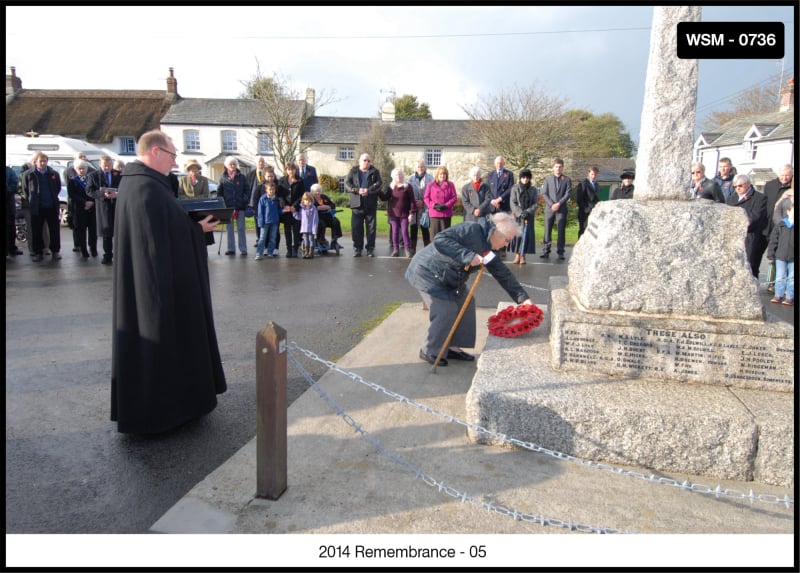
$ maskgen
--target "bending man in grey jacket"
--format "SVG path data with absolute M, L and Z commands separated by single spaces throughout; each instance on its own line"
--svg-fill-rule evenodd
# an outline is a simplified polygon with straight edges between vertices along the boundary
M 404 276 L 418 291 L 429 309 L 430 323 L 427 336 L 420 352 L 420 358 L 433 365 L 466 299 L 468 292 L 466 285 L 470 274 L 476 271 L 482 263 L 513 300 L 519 304 L 533 304 L 527 293 L 501 259 L 492 253 L 508 246 L 509 242 L 521 234 L 519 226 L 511 215 L 503 212 L 494 214 L 489 223 L 465 222 L 451 227 L 437 234 L 429 245 L 415 255 Z M 471 361 L 475 357 L 463 351 L 461 347 L 475 347 L 476 334 L 475 303 L 472 299 L 454 335 L 446 356 L 439 361 L 438 366 L 447 366 L 447 359 Z

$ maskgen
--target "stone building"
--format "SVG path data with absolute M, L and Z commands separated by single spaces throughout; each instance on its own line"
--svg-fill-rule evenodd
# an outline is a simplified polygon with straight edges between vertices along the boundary
M 264 156 L 271 165 L 276 166 L 273 123 L 262 103 L 251 99 L 186 98 L 179 95 L 174 70 L 170 67 L 165 90 L 24 90 L 14 67 L 6 77 L 6 134 L 56 134 L 84 140 L 109 150 L 113 154 L 134 159 L 136 142 L 141 134 L 158 127 L 172 137 L 178 150 L 176 161 L 180 170 L 189 158 L 198 161 L 203 167 L 204 174 L 212 180 L 219 179 L 226 155 L 236 156 L 245 172 L 253 167 L 258 156 Z M 295 116 L 309 118 L 299 136 L 300 148 L 305 150 L 309 164 L 315 166 L 319 174 L 331 176 L 342 182 L 351 167 L 357 163 L 360 139 L 378 123 L 382 126 L 386 143 L 395 164 L 411 174 L 418 160 L 424 158 L 431 172 L 440 165 L 446 165 L 458 190 L 467 182 L 469 168 L 477 164 L 486 171 L 493 168 L 494 151 L 483 149 L 471 128 L 471 120 L 396 119 L 393 103 L 385 102 L 378 117 L 344 117 L 316 116 L 315 90 L 308 88 L 304 100 L 293 101 Z M 601 184 L 608 193 L 619 183 L 620 161 L 630 168 L 632 161 L 625 159 L 592 159 L 601 169 Z M 569 174 L 577 181 L 585 175 L 585 165 L 568 161 Z

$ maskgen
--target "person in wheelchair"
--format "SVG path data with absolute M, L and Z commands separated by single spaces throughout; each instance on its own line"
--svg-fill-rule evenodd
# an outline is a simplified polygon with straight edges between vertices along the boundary
M 341 247 L 336 240 L 342 236 L 341 224 L 335 216 L 336 207 L 334 202 L 326 195 L 322 193 L 322 186 L 317 183 L 311 186 L 311 192 L 319 217 L 319 221 L 317 235 L 317 246 L 323 250 L 334 249 L 338 250 Z M 329 243 L 325 238 L 326 228 L 331 227 L 331 242 Z

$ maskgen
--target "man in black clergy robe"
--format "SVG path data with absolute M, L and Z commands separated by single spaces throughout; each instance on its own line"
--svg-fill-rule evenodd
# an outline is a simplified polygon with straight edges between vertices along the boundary
M 128 164 L 118 190 L 114 252 L 111 406 L 111 420 L 118 422 L 118 432 L 141 434 L 164 432 L 212 411 L 218 402 L 216 396 L 227 389 L 217 341 L 213 318 L 204 232 L 212 232 L 218 223 L 209 216 L 195 223 L 175 199 L 168 176 L 175 163 L 175 146 L 167 135 L 159 131 L 144 133 L 138 142 L 137 161 Z

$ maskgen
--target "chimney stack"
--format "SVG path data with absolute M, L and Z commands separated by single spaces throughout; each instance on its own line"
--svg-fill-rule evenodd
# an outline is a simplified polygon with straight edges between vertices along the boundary
M 16 68 L 13 66 L 10 67 L 11 75 L 6 75 L 6 96 L 13 95 L 22 89 L 22 84 L 20 79 L 16 75 Z
M 395 113 L 396 111 L 394 104 L 390 101 L 387 100 L 381 107 L 381 120 L 384 122 L 394 122 L 396 117 Z
M 782 112 L 787 111 L 793 109 L 794 91 L 794 78 L 789 78 L 786 86 L 782 89 L 780 97 L 780 111 Z
M 169 69 L 169 76 L 167 79 L 167 96 L 174 98 L 178 96 L 177 89 L 177 81 L 174 76 L 174 70 L 171 66 Z

